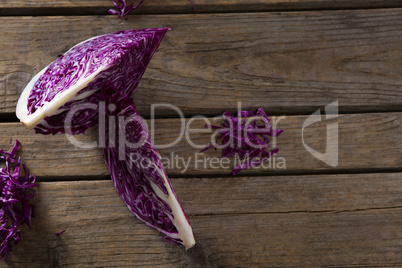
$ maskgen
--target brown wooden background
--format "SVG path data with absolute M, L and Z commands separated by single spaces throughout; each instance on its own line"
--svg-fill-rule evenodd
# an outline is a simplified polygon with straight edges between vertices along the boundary
M 402 142 L 401 135 L 402 109 L 402 1 L 394 0 L 344 1 L 310 0 L 194 0 L 196 13 L 186 0 L 149 0 L 131 15 L 121 20 L 106 13 L 113 6 L 109 0 L 38 1 L 2 0 L 0 6 L 0 148 L 10 148 L 17 138 L 23 143 L 20 153 L 31 173 L 36 173 L 40 184 L 35 202 L 36 214 L 32 230 L 24 227 L 20 244 L 0 263 L 0 267 L 312 267 L 320 266 L 353 267 L 402 267 Z M 172 183 L 193 227 L 197 245 L 188 251 L 164 242 L 160 233 L 146 226 L 130 213 L 112 185 L 100 149 L 85 150 L 72 146 L 64 135 L 44 136 L 26 130 L 17 120 L 14 113 L 19 94 L 32 76 L 76 43 L 90 37 L 119 30 L 149 27 L 171 27 L 143 78 L 134 98 L 140 113 L 149 119 L 151 104 L 170 103 L 181 109 L 188 120 L 197 114 L 212 118 L 226 110 L 235 111 L 239 101 L 245 109 L 263 107 L 272 116 L 287 116 L 278 125 L 284 132 L 277 140 L 281 156 L 286 162 L 286 169 L 252 169 L 231 177 L 229 169 L 201 168 L 192 163 L 185 173 L 176 167 L 167 170 Z M 339 166 L 332 167 L 314 158 L 302 145 L 302 125 L 309 115 L 333 101 L 339 101 Z M 177 114 L 171 109 L 156 109 L 155 144 L 167 144 L 179 135 L 181 124 Z M 304 132 L 306 144 L 321 152 L 325 150 L 326 124 L 313 124 Z M 167 158 L 172 154 L 189 159 L 199 151 L 183 140 L 172 147 L 159 150 Z M 206 144 L 210 138 L 208 133 L 191 133 L 190 138 L 197 144 Z M 95 141 L 98 133 L 95 129 L 78 138 L 82 141 Z M 202 128 L 204 121 L 195 119 L 190 128 Z M 207 151 L 205 157 L 219 156 L 219 152 Z M 59 237 L 54 234 L 62 230 L 67 231 Z

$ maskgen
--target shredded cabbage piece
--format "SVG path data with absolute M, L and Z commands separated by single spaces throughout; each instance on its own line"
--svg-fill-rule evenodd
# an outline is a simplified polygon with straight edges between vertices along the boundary
M 112 15 L 116 15 L 120 18 L 128 14 L 133 10 L 139 7 L 145 0 L 142 0 L 136 5 L 131 4 L 127 6 L 126 0 L 112 0 L 113 3 L 117 10 L 113 9 L 109 9 L 108 13 Z
M 1 241 L 0 250 L 0 254 L 3 260 L 6 254 L 11 251 L 12 245 L 15 245 L 21 240 L 20 229 L 25 223 L 31 228 L 31 220 L 34 214 L 33 207 L 30 203 L 30 201 L 35 195 L 35 191 L 31 188 L 39 186 L 35 183 L 36 177 L 28 174 L 26 167 L 21 161 L 21 158 L 15 159 L 15 155 L 20 145 L 20 141 L 16 140 L 15 144 L 10 153 L 0 149 L 0 159 L 5 160 L 5 167 L 0 169 L 0 185 L 1 189 L 0 200 L 0 237 Z M 21 176 L 21 167 L 24 172 L 24 176 Z M 12 169 L 12 165 L 15 165 L 14 170 Z
M 127 15 L 133 10 L 139 7 L 145 0 L 140 0 L 140 2 L 136 5 L 131 4 L 127 6 L 126 0 L 112 0 L 112 2 L 116 8 L 117 9 L 110 9 L 109 8 L 108 13 L 112 15 L 116 15 L 120 18 L 121 18 L 126 15 Z M 190 3 L 194 11 L 195 11 L 195 6 L 192 0 L 189 0 Z
M 65 232 L 65 230 L 63 230 L 57 233 L 54 234 L 57 236 L 59 236 Z
M 209 144 L 200 152 L 204 152 L 210 148 L 222 148 L 222 156 L 227 158 L 237 156 L 242 162 L 236 166 L 232 172 L 233 176 L 237 174 L 242 170 L 261 165 L 261 163 L 279 152 L 279 147 L 269 151 L 270 145 L 269 144 L 271 137 L 278 137 L 284 130 L 274 129 L 263 108 L 260 108 L 255 111 L 239 111 L 237 117 L 227 111 L 224 112 L 222 116 L 223 120 L 222 126 L 216 126 L 209 124 L 204 125 L 206 128 L 219 129 L 220 136 L 216 145 Z M 258 119 L 263 122 L 259 124 Z

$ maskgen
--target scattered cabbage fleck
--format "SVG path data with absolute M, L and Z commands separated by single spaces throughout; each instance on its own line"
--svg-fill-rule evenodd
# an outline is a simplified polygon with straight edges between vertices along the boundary
M 232 172 L 232 175 L 236 175 L 242 170 L 258 166 L 264 161 L 276 154 L 279 150 L 279 147 L 269 151 L 270 145 L 269 144 L 271 137 L 278 137 L 284 130 L 273 129 L 273 127 L 263 108 L 260 108 L 255 111 L 239 111 L 237 117 L 227 111 L 222 114 L 223 120 L 222 126 L 216 126 L 208 124 L 205 125 L 206 128 L 219 129 L 220 136 L 218 140 L 219 144 L 213 145 L 210 144 L 200 152 L 204 152 L 210 148 L 222 148 L 222 157 L 231 157 L 236 156 L 243 162 L 236 166 Z M 257 119 L 261 120 L 260 124 Z
M 126 15 L 127 15 L 133 10 L 139 7 L 145 0 L 140 0 L 138 4 L 136 5 L 133 4 L 127 5 L 126 0 L 112 0 L 112 2 L 116 8 L 117 9 L 109 9 L 108 13 L 112 15 L 116 15 L 120 18 L 121 18 Z M 193 9 L 194 11 L 195 9 L 195 7 L 192 1 L 193 0 L 189 0 L 190 3 Z

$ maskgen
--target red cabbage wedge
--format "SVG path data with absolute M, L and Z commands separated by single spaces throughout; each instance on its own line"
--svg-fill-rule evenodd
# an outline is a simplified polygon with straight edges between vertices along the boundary
M 160 159 L 160 155 L 156 149 L 144 124 L 135 107 L 133 99 L 125 96 L 111 86 L 109 93 L 103 95 L 108 97 L 107 102 L 114 105 L 116 113 L 105 117 L 111 119 L 105 125 L 105 137 L 115 137 L 109 140 L 104 149 L 105 160 L 111 175 L 112 180 L 121 197 L 126 203 L 128 207 L 137 217 L 148 225 L 157 229 L 164 234 L 167 241 L 184 245 L 186 249 L 191 248 L 195 243 L 192 230 L 185 214 L 169 181 Z
M 110 82 L 124 94 L 131 96 L 138 84 L 152 56 L 169 28 L 160 28 L 158 29 L 133 30 L 121 31 L 92 38 L 76 45 L 37 74 L 28 84 L 22 93 L 18 102 L 16 113 L 21 122 L 29 128 L 34 128 L 36 132 L 44 134 L 55 134 L 59 132 L 67 132 L 71 134 L 79 134 L 98 123 L 98 111 L 92 108 L 82 108 L 86 104 L 98 104 L 100 100 L 101 90 L 106 82 Z M 74 106 L 81 108 L 74 113 L 72 120 L 73 124 L 71 130 L 64 127 L 66 116 Z
M 75 46 L 35 76 L 25 89 L 21 96 L 17 106 L 17 115 L 23 124 L 42 134 L 54 134 L 59 132 L 73 134 L 83 133 L 89 128 L 100 124 L 100 132 L 110 140 L 103 141 L 105 160 L 119 194 L 133 213 L 141 220 L 165 234 L 165 239 L 171 242 L 184 245 L 187 250 L 195 244 L 191 227 L 162 166 L 159 154 L 156 150 L 135 108 L 132 96 L 152 56 L 168 29 L 168 28 L 123 31 L 92 38 Z M 107 111 L 102 111 L 100 102 L 106 102 L 115 106 L 113 118 L 106 123 L 98 117 Z M 114 125 L 116 116 L 119 124 Z M 66 122 L 70 128 L 65 128 Z

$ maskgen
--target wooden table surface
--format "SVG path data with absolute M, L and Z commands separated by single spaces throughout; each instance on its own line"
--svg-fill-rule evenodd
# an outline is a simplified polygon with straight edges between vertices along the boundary
M 402 0 L 344 1 L 340 0 L 193 0 L 196 12 L 186 0 L 148 0 L 132 14 L 121 19 L 107 14 L 111 1 L 69 0 L 51 1 L 29 0 L 1 0 L 0 8 L 0 148 L 10 148 L 17 138 L 23 144 L 20 153 L 30 172 L 37 175 L 39 183 L 34 203 L 36 211 L 32 230 L 24 226 L 21 241 L 0 265 L 6 267 L 312 267 L 318 266 L 355 267 L 402 267 L 402 78 Z M 169 103 L 179 108 L 186 118 L 187 129 L 203 128 L 204 119 L 189 120 L 197 114 L 211 119 L 226 110 L 235 112 L 240 101 L 244 109 L 263 107 L 272 118 L 284 116 L 277 126 L 284 131 L 276 142 L 281 149 L 277 157 L 282 163 L 244 171 L 234 177 L 229 174 L 233 166 L 218 168 L 198 165 L 194 160 L 198 151 L 185 139 L 170 147 L 159 149 L 163 157 L 177 157 L 191 160 L 187 170 L 177 166 L 168 168 L 167 172 L 192 225 L 197 245 L 188 251 L 165 242 L 159 232 L 148 227 L 133 216 L 115 190 L 104 162 L 102 149 L 83 149 L 73 146 L 65 135 L 43 136 L 29 131 L 19 123 L 14 114 L 19 95 L 32 76 L 75 44 L 93 36 L 120 30 L 150 27 L 171 27 L 153 59 L 133 97 L 141 115 L 150 119 L 152 104 Z M 173 109 L 159 108 L 155 111 L 155 144 L 166 144 L 177 139 L 182 125 L 177 113 Z M 329 123 L 338 125 L 338 165 L 332 166 L 314 157 L 304 144 L 320 152 L 325 152 L 327 128 Z M 303 128 L 310 115 L 337 100 L 339 113 L 332 121 L 315 123 Z M 192 142 L 201 145 L 209 142 L 211 133 L 188 132 Z M 97 130 L 93 129 L 77 138 L 82 141 L 96 141 Z M 219 151 L 209 150 L 202 157 L 219 157 Z M 54 235 L 64 229 L 62 236 Z

